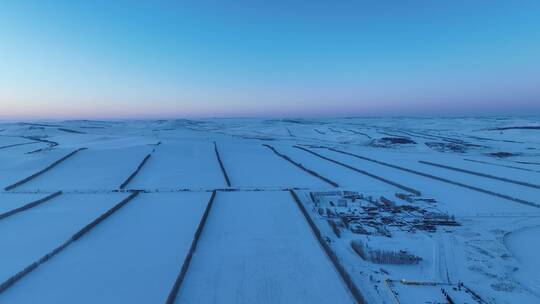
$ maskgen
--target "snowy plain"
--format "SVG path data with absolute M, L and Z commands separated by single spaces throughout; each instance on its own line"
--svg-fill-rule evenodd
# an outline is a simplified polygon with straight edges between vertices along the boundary
M 540 130 L 532 127 L 540 126 L 540 119 L 533 117 L 472 117 L 466 118 L 219 119 L 138 121 L 87 121 L 0 122 L 0 303 L 394 303 L 447 303 L 445 292 L 456 303 L 540 303 L 540 263 L 538 256 L 540 228 Z M 313 194 L 333 195 L 358 194 L 376 201 L 383 197 L 405 211 L 399 214 L 366 202 L 363 207 L 373 213 L 362 213 L 358 200 L 343 207 L 331 205 L 324 211 L 313 202 Z M 409 253 L 421 257 L 420 263 L 412 265 L 380 264 L 360 257 L 351 247 L 352 241 L 362 241 L 374 249 Z M 435 213 L 454 219 L 458 225 L 438 226 L 433 230 L 405 229 L 407 220 L 413 223 L 414 209 L 423 214 L 423 221 Z M 356 232 L 349 223 L 365 221 L 369 216 L 380 231 Z M 395 195 L 415 193 L 408 202 Z M 359 301 L 353 288 L 357 288 L 363 300 Z M 329 208 L 343 213 L 328 215 Z

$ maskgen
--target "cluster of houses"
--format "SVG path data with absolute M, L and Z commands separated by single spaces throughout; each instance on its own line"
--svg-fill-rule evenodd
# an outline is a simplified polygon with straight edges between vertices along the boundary
M 310 197 L 318 214 L 328 221 L 334 232 L 339 237 L 343 229 L 359 234 L 391 236 L 391 229 L 397 229 L 413 233 L 419 230 L 430 232 L 435 232 L 439 226 L 459 226 L 454 217 L 437 210 L 434 199 L 421 197 L 400 193 L 395 194 L 397 200 L 395 201 L 383 196 L 378 197 L 368 196 L 352 191 L 325 191 L 323 192 L 311 192 Z

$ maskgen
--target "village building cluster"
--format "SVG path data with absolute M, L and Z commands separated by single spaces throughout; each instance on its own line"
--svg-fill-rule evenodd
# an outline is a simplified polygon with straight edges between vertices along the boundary
M 339 237 L 344 229 L 356 234 L 392 236 L 392 230 L 397 229 L 407 232 L 413 233 L 417 231 L 436 232 L 438 226 L 459 226 L 454 217 L 438 210 L 434 199 L 416 196 L 410 194 L 400 193 L 395 193 L 395 200 L 383 196 L 377 197 L 369 196 L 353 191 L 325 191 L 323 192 L 310 192 L 310 197 L 318 214 L 328 222 L 335 234 Z

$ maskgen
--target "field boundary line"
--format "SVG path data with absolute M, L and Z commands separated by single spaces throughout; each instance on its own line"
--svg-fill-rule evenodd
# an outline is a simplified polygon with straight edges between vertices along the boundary
M 474 186 L 467 185 L 462 183 L 451 180 L 426 173 L 407 168 L 376 160 L 362 156 L 347 152 L 332 148 L 326 148 L 329 150 L 372 162 L 385 166 L 400 170 L 421 176 L 444 182 L 450 184 L 469 189 L 479 192 L 498 197 L 533 207 L 540 208 L 540 204 L 517 198 L 508 195 L 495 192 Z
M 43 174 L 52 169 L 61 163 L 79 152 L 83 150 L 86 150 L 88 148 L 80 148 L 70 153 L 55 161 L 54 162 L 43 169 L 31 175 L 4 188 L 5 192 L 13 189 L 22 185 Z
M 221 170 L 225 180 L 228 187 L 231 187 L 231 183 L 229 177 L 227 173 L 219 152 L 218 147 L 216 142 L 214 140 L 214 148 L 217 159 Z
M 533 188 L 540 189 L 540 185 L 525 182 L 506 178 L 502 177 L 498 177 L 493 175 L 477 172 L 464 169 L 450 166 L 432 162 L 419 160 L 419 163 L 442 168 L 455 171 L 469 174 L 483 177 L 515 184 L 519 185 Z
M 0 220 L 29 209 L 44 203 L 51 200 L 56 197 L 62 194 L 62 191 L 58 191 L 54 193 L 42 198 L 32 202 L 26 204 L 22 206 L 8 211 L 4 213 L 0 214 Z
M 305 218 L 315 237 L 334 266 L 340 276 L 353 297 L 356 303 L 361 304 L 365 304 L 366 302 L 355 282 L 352 279 L 349 273 L 345 269 L 339 260 L 334 252 L 330 247 L 323 237 L 319 229 L 316 225 L 301 201 L 297 195 L 293 190 L 289 190 L 290 193 L 294 201 L 304 217 Z
M 540 171 L 532 169 L 519 167 L 509 165 L 493 163 L 489 162 L 465 158 L 462 160 L 473 162 L 480 163 L 488 165 L 497 166 L 515 169 L 525 171 L 535 172 L 536 173 L 540 173 Z
M 140 171 L 149 159 L 151 157 L 151 153 L 149 154 L 147 154 L 139 164 L 137 167 L 127 178 L 120 186 L 119 189 L 124 189 L 135 177 Z
M 336 164 L 365 175 L 398 188 L 418 196 L 421 196 L 421 191 L 400 184 L 376 175 L 366 171 L 349 165 L 322 155 L 303 147 L 294 145 L 293 147 L 304 151 L 312 154 L 320 158 Z
M 88 133 L 76 130 L 65 128 L 58 128 L 58 130 L 69 133 L 80 134 L 86 134 Z
M 27 142 L 23 143 L 20 143 L 3 146 L 0 146 L 0 150 L 2 149 L 6 149 L 8 148 L 20 146 L 32 144 L 36 144 L 40 142 Z
M 209 214 L 214 202 L 217 192 L 214 190 L 208 202 L 202 217 L 195 233 L 189 250 L 184 260 L 180 271 L 173 285 L 165 303 L 168 304 L 172 304 L 174 303 L 189 268 L 190 263 L 205 225 Z
M 345 129 L 348 131 L 353 133 L 354 134 L 362 135 L 368 138 L 368 139 L 372 139 L 372 137 L 365 133 L 357 131 L 350 129 Z
M 331 185 L 336 188 L 339 187 L 339 184 L 328 178 L 327 178 L 312 170 L 307 168 L 300 163 L 298 163 L 293 160 L 288 156 L 276 150 L 274 147 L 267 144 L 263 144 L 263 145 L 271 150 L 277 155 L 282 158 L 311 175 L 316 177 Z
M 130 195 L 85 226 L 60 245 L 34 262 L 29 265 L 19 272 L 10 277 L 0 285 L 0 295 L 31 272 L 58 254 L 65 249 L 72 243 L 78 240 L 100 223 L 138 196 L 139 191 L 133 191 Z

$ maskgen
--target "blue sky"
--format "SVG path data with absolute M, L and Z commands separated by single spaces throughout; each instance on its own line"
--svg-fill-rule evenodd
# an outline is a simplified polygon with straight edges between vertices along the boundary
M 540 113 L 540 1 L 195 1 L 46 1 L 21 1 L 3 1 L 0 5 L 0 118 L 26 117 L 47 118 L 129 118 L 235 116 L 406 115 L 425 115 L 517 113 Z

